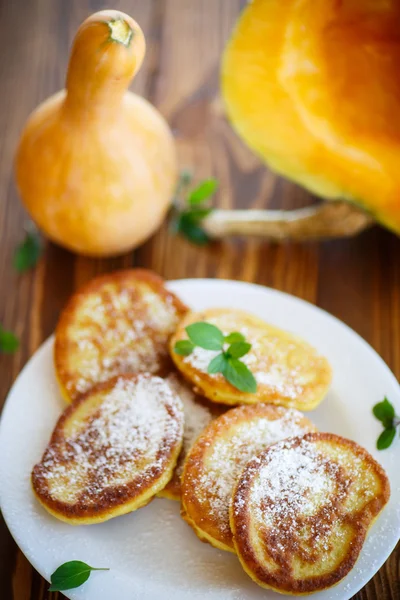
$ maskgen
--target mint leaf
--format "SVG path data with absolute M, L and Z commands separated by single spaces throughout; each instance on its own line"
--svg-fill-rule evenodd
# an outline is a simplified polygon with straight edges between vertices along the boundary
M 373 408 L 373 414 L 377 419 L 385 424 L 389 423 L 394 420 L 395 415 L 395 411 L 393 405 L 387 400 L 386 396 L 383 401 L 377 404 Z
M 7 353 L 14 353 L 18 349 L 19 345 L 19 341 L 15 334 L 10 331 L 5 330 L 0 324 L 0 352 Z
M 396 433 L 396 428 L 394 427 L 388 427 L 381 433 L 377 441 L 377 449 L 379 450 L 383 450 L 389 448 L 392 443 L 395 437 Z
M 81 561 L 71 561 L 63 564 L 59 567 L 56 570 L 51 576 L 51 584 L 48 591 L 60 591 L 72 589 L 81 586 L 89 578 L 91 571 L 106 570 L 110 570 L 103 568 L 94 568 Z
M 189 205 L 193 205 L 200 204 L 210 197 L 216 190 L 218 186 L 218 183 L 216 179 L 212 178 L 212 179 L 205 180 L 198 185 L 189 195 L 187 201 Z
M 247 354 L 251 348 L 251 344 L 246 342 L 234 342 L 234 343 L 230 345 L 227 351 L 228 355 L 235 358 L 239 358 Z
M 257 389 L 257 384 L 253 375 L 246 365 L 243 362 L 236 358 L 229 358 L 223 373 L 229 383 L 241 391 L 249 393 L 255 393 Z
M 193 222 L 197 224 L 198 224 L 212 212 L 212 208 L 193 208 L 183 213 L 183 214 Z
M 232 344 L 238 342 L 245 342 L 245 338 L 244 335 L 239 332 L 234 332 L 230 334 L 229 333 L 226 337 L 225 335 L 225 342 L 229 344 Z
M 194 348 L 194 344 L 189 340 L 181 340 L 177 342 L 176 343 L 174 347 L 174 352 L 179 355 L 186 356 L 190 355 L 192 352 Z
M 224 335 L 216 326 L 206 322 L 197 322 L 186 327 L 186 331 L 190 340 L 197 346 L 199 346 L 204 349 L 211 350 L 222 350 L 224 341 Z
M 392 443 L 396 434 L 396 427 L 400 424 L 400 420 L 396 416 L 394 408 L 387 398 L 385 397 L 383 401 L 375 405 L 372 410 L 375 417 L 382 423 L 384 428 L 377 441 L 377 449 L 382 450 L 387 449 Z
M 16 271 L 21 273 L 36 266 L 37 263 L 42 253 L 43 248 L 40 236 L 36 230 L 32 230 L 27 232 L 26 236 L 23 242 L 16 248 L 13 259 L 13 265 Z
M 217 186 L 217 181 L 213 179 L 206 180 L 201 183 L 182 202 L 181 197 L 185 195 L 187 186 L 191 179 L 191 174 L 187 171 L 182 173 L 179 179 L 174 198 L 174 206 L 171 212 L 170 228 L 172 232 L 180 234 L 191 242 L 197 245 L 204 245 L 210 242 L 210 238 L 202 227 L 202 221 L 211 213 L 213 209 L 203 203 L 215 190 Z
M 211 208 L 206 210 L 202 211 L 203 217 L 199 217 L 198 213 L 192 216 L 191 211 L 187 211 L 180 214 L 175 225 L 174 226 L 175 230 L 188 240 L 197 245 L 206 245 L 211 240 L 202 228 L 200 224 L 201 220 L 211 212 Z
M 226 367 L 228 359 L 223 352 L 213 358 L 208 366 L 208 374 L 224 373 L 224 370 Z

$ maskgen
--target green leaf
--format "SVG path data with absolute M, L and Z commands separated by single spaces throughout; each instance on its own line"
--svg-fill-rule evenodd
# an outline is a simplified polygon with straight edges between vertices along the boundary
M 251 348 L 251 344 L 246 342 L 234 342 L 234 343 L 230 345 L 227 351 L 228 355 L 235 358 L 240 358 L 248 353 Z
M 41 238 L 36 230 L 32 230 L 27 232 L 26 236 L 23 242 L 16 248 L 13 259 L 13 265 L 16 271 L 21 273 L 31 268 L 35 267 L 42 253 L 43 248 Z
M 384 430 L 380 435 L 377 441 L 377 449 L 379 450 L 383 450 L 389 448 L 392 443 L 396 434 L 396 428 L 394 427 L 390 427 L 385 429 Z
M 7 353 L 14 353 L 18 349 L 19 345 L 19 341 L 15 334 L 10 331 L 5 330 L 0 324 L 0 352 Z
M 228 359 L 223 352 L 213 358 L 209 364 L 208 367 L 208 374 L 224 373 L 224 371 L 226 367 Z
M 89 578 L 91 571 L 110 570 L 105 568 L 94 568 L 81 561 L 71 561 L 63 564 L 59 567 L 56 570 L 51 576 L 51 584 L 48 591 L 60 591 L 67 590 L 81 586 Z
M 181 340 L 177 342 L 176 343 L 174 347 L 174 352 L 179 355 L 186 356 L 190 355 L 192 352 L 194 348 L 194 344 L 189 340 Z
M 199 246 L 208 244 L 210 240 L 209 236 L 205 232 L 199 224 L 201 219 L 194 218 L 189 211 L 184 213 L 179 216 L 176 227 L 177 231 L 184 237 L 191 242 Z
M 395 411 L 393 405 L 389 402 L 386 396 L 383 401 L 377 404 L 373 408 L 373 413 L 376 418 L 380 421 L 384 423 L 385 427 L 390 426 L 395 416 Z
M 229 344 L 232 344 L 238 342 L 245 342 L 245 338 L 244 335 L 239 332 L 232 332 L 232 333 L 225 336 L 225 342 Z
M 202 206 L 202 202 L 208 198 L 215 190 L 218 182 L 214 179 L 210 179 L 203 182 L 189 194 L 189 196 L 185 203 L 189 207 L 182 210 L 182 202 L 179 198 L 191 179 L 191 175 L 188 171 L 181 173 L 175 194 L 174 207 L 172 214 L 171 230 L 175 233 L 179 233 L 191 242 L 197 245 L 205 245 L 210 242 L 210 238 L 201 226 L 201 222 L 211 213 L 213 209 L 209 207 Z
M 195 224 L 200 224 L 200 222 L 208 216 L 214 210 L 211 208 L 192 208 L 192 209 L 185 211 L 182 214 L 188 219 Z
M 216 190 L 218 186 L 218 182 L 215 178 L 211 178 L 200 183 L 190 194 L 187 201 L 189 205 L 193 205 L 200 204 L 210 197 Z
M 206 322 L 197 322 L 186 327 L 186 331 L 191 341 L 196 345 L 208 350 L 222 350 L 224 341 L 224 336 L 218 327 Z
M 257 383 L 253 375 L 246 365 L 243 362 L 236 358 L 229 358 L 223 374 L 229 383 L 241 391 L 249 393 L 255 393 L 257 389 Z

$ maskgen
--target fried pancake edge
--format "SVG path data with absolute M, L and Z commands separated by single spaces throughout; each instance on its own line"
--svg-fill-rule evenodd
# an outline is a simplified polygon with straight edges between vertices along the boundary
M 151 502 L 158 492 L 164 488 L 171 479 L 182 447 L 182 437 L 172 447 L 168 453 L 164 453 L 163 467 L 160 475 L 152 479 L 145 487 L 142 482 L 145 477 L 145 473 L 126 484 L 122 494 L 120 486 L 115 486 L 109 496 L 108 502 L 93 506 L 91 509 L 80 507 L 75 504 L 66 503 L 53 498 L 40 483 L 40 468 L 43 458 L 34 466 L 31 475 L 31 487 L 36 498 L 47 511 L 58 519 L 73 525 L 93 524 L 103 522 L 112 518 L 126 514 L 144 506 Z M 116 376 L 104 382 L 98 383 L 67 406 L 57 422 L 45 451 L 51 446 L 64 439 L 63 430 L 64 426 L 69 420 L 77 409 L 95 394 L 110 389 L 118 380 L 137 380 L 138 376 L 125 374 Z M 140 491 L 135 495 L 134 491 L 140 485 Z
M 250 313 L 239 309 L 221 308 L 213 308 L 198 312 L 188 312 L 180 322 L 175 333 L 170 338 L 169 347 L 171 358 L 182 375 L 193 387 L 194 391 L 204 396 L 212 402 L 234 406 L 240 404 L 250 404 L 265 403 L 279 405 L 304 411 L 312 410 L 318 406 L 326 395 L 332 380 L 332 370 L 326 358 L 316 352 L 315 348 L 300 337 L 292 334 L 270 324 Z M 182 356 L 174 352 L 175 342 L 188 338 L 184 330 L 189 324 L 199 321 L 206 321 L 210 318 L 216 318 L 220 315 L 235 312 L 244 321 L 249 320 L 262 331 L 267 326 L 270 332 L 275 332 L 281 338 L 295 341 L 309 352 L 315 353 L 320 362 L 319 367 L 319 380 L 317 388 L 300 401 L 298 398 L 288 399 L 283 397 L 278 392 L 271 394 L 259 383 L 257 393 L 242 392 L 233 386 L 222 377 L 217 377 L 201 371 L 192 365 Z
M 233 494 L 229 509 L 231 530 L 233 535 L 233 541 L 236 553 L 244 570 L 255 583 L 266 589 L 270 589 L 280 594 L 303 596 L 327 589 L 336 585 L 342 581 L 354 567 L 359 556 L 367 535 L 370 529 L 387 503 L 390 497 L 390 483 L 384 470 L 378 462 L 362 447 L 353 441 L 333 433 L 312 432 L 291 440 L 324 440 L 344 445 L 353 450 L 357 456 L 361 456 L 379 479 L 381 492 L 363 511 L 363 517 L 357 525 L 357 530 L 349 551 L 345 556 L 338 569 L 327 574 L 297 583 L 289 577 L 281 582 L 277 588 L 268 571 L 263 568 L 255 555 L 251 541 L 246 533 L 249 531 L 250 519 L 247 513 L 239 515 L 234 511 L 234 499 L 239 488 L 244 489 L 240 481 L 253 459 L 248 464 L 242 472 Z M 250 486 L 248 482 L 246 487 L 247 495 L 247 506 L 250 492 Z M 258 458 L 262 457 L 268 450 L 267 448 Z
M 210 422 L 197 439 L 188 453 L 184 464 L 182 477 L 181 516 L 194 530 L 197 536 L 203 541 L 207 541 L 216 548 L 234 553 L 236 552 L 230 532 L 222 536 L 212 517 L 203 512 L 197 497 L 197 491 L 193 490 L 192 478 L 196 479 L 201 474 L 206 455 L 214 444 L 222 439 L 225 432 L 229 432 L 238 425 L 248 421 L 250 427 L 254 419 L 274 417 L 278 419 L 282 418 L 288 409 L 285 407 L 265 403 L 238 406 L 229 410 Z M 302 415 L 301 425 L 310 430 L 316 429 L 313 423 L 306 417 Z M 200 516 L 199 522 L 191 515 Z M 203 527 L 199 526 L 201 521 Z M 275 420 L 271 418 L 271 423 Z
M 68 328 L 74 320 L 75 311 L 79 311 L 80 303 L 85 296 L 98 292 L 106 284 L 118 283 L 122 284 L 126 281 L 136 280 L 147 285 L 157 294 L 163 299 L 172 303 L 176 310 L 178 316 L 182 317 L 187 313 L 188 309 L 184 303 L 174 294 L 165 288 L 165 281 L 160 277 L 151 271 L 144 269 L 125 269 L 98 276 L 82 286 L 72 295 L 60 315 L 55 332 L 55 341 L 53 351 L 53 357 L 57 382 L 58 382 L 63 399 L 68 403 L 74 401 L 81 393 L 72 394 L 67 391 L 66 383 L 74 379 L 75 375 L 70 373 L 68 366 Z

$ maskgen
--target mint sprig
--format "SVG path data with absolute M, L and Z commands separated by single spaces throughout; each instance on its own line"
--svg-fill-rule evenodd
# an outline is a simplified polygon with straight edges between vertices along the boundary
M 18 349 L 19 345 L 19 341 L 17 337 L 14 333 L 3 328 L 0 323 L 0 353 L 5 353 L 12 354 Z
M 393 406 L 385 396 L 384 400 L 377 404 L 373 408 L 373 414 L 382 424 L 384 429 L 377 440 L 377 450 L 383 450 L 390 447 L 396 435 L 397 428 L 400 424 L 400 418 L 395 414 L 395 410 Z
M 174 347 L 174 352 L 180 355 L 187 356 L 191 354 L 196 346 L 200 347 L 207 350 L 220 351 L 210 362 L 207 369 L 208 374 L 214 374 L 221 373 L 230 384 L 239 390 L 248 393 L 255 393 L 257 389 L 257 383 L 253 375 L 244 362 L 239 360 L 249 352 L 251 348 L 251 344 L 245 341 L 244 336 L 238 332 L 234 332 L 226 335 L 215 325 L 205 322 L 198 322 L 190 325 L 185 329 L 189 339 L 177 341 Z
M 70 561 L 63 564 L 52 574 L 50 579 L 51 583 L 50 587 L 47 589 L 50 591 L 62 591 L 77 588 L 87 581 L 92 571 L 103 571 L 110 570 L 107 568 L 94 568 L 81 561 Z
M 175 194 L 173 205 L 171 221 L 171 227 L 173 232 L 181 235 L 196 245 L 206 245 L 210 240 L 208 236 L 202 228 L 201 223 L 213 210 L 209 204 L 210 197 L 214 194 L 218 186 L 217 180 L 213 178 L 207 179 L 203 181 L 190 191 L 188 189 L 192 179 L 192 174 L 188 171 L 182 171 Z

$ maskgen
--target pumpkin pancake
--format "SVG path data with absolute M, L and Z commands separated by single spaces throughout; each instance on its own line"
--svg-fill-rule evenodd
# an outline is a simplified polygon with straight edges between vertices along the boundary
M 252 315 L 237 309 L 227 309 L 215 308 L 196 313 L 188 313 L 183 319 L 170 341 L 170 352 L 176 366 L 186 379 L 191 382 L 200 393 L 212 401 L 232 405 L 265 402 L 292 407 L 302 410 L 310 410 L 316 407 L 325 396 L 331 381 L 331 369 L 327 359 L 317 354 L 315 349 L 303 340 L 275 327 Z M 257 382 L 257 391 L 253 393 L 243 392 L 232 386 L 220 373 L 210 375 L 206 369 L 211 361 L 219 352 L 196 347 L 189 356 L 182 356 L 174 352 L 174 346 L 177 341 L 187 339 L 185 328 L 190 324 L 200 321 L 207 322 L 217 326 L 225 335 L 234 332 L 240 332 L 252 346 L 250 351 L 240 359 L 245 363 L 252 372 Z
M 184 467 L 182 479 L 182 516 L 193 528 L 200 539 L 208 541 L 214 546 L 221 549 L 234 552 L 232 536 L 229 521 L 229 505 L 233 490 L 242 469 L 251 458 L 276 441 L 315 430 L 314 425 L 297 410 L 266 404 L 237 407 L 228 411 L 210 423 L 189 451 Z
M 166 381 L 156 376 L 146 375 L 121 375 L 99 384 L 68 407 L 58 421 L 42 459 L 33 469 L 32 482 L 34 493 L 43 506 L 55 517 L 72 524 L 88 524 L 101 522 L 135 510 L 146 504 L 164 487 L 171 477 L 181 449 L 183 433 L 183 408 L 180 398 Z
M 208 424 L 221 413 L 224 409 L 213 403 L 209 402 L 195 394 L 184 380 L 176 374 L 171 374 L 167 379 L 168 382 L 181 399 L 183 404 L 184 418 L 184 424 L 183 445 L 172 477 L 166 486 L 158 495 L 158 496 L 180 501 L 181 496 L 181 479 L 183 471 L 183 465 L 189 450 L 197 438 Z
M 93 384 L 106 380 L 113 376 L 124 373 L 136 374 L 146 372 L 163 376 L 172 370 L 172 363 L 168 355 L 168 339 L 187 310 L 177 297 L 165 289 L 163 280 L 148 270 L 132 269 L 113 273 L 95 278 L 72 296 L 61 316 L 56 329 L 55 349 L 54 354 L 56 374 L 64 397 L 67 401 L 72 401 L 91 388 Z
M 243 567 L 250 577 L 261 586 L 283 593 L 297 595 L 310 594 L 334 585 L 344 578 L 353 567 L 358 557 L 370 526 L 389 499 L 390 491 L 388 479 L 380 465 L 362 448 L 354 442 L 329 433 L 310 433 L 303 436 L 276 443 L 249 462 L 243 471 L 235 489 L 230 509 L 230 521 L 236 550 Z

